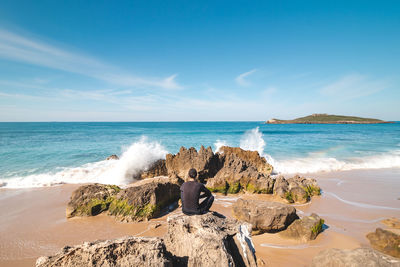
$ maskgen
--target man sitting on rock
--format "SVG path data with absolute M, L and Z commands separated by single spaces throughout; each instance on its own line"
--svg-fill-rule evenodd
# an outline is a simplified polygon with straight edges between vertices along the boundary
M 189 170 L 188 176 L 190 180 L 184 183 L 180 188 L 181 192 L 182 208 L 183 213 L 187 215 L 195 215 L 204 214 L 208 212 L 212 204 L 213 204 L 214 198 L 210 191 L 201 183 L 197 181 L 196 176 L 197 178 L 197 171 L 193 168 Z M 199 203 L 199 199 L 205 198 L 200 204 Z

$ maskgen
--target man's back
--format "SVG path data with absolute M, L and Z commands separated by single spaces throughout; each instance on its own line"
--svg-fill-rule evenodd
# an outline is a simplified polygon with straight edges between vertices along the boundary
M 202 210 L 202 208 L 199 204 L 200 195 L 203 191 L 204 193 L 204 197 L 209 197 L 212 193 L 201 183 L 193 181 L 188 181 L 190 182 L 185 182 L 181 187 L 182 210 L 186 214 L 192 215 L 195 214 L 201 214 L 206 210 Z

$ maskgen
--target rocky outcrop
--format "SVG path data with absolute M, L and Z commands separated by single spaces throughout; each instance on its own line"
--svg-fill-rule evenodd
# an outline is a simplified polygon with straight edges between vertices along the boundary
M 53 256 L 37 258 L 36 267 L 75 266 L 130 266 L 134 267 L 139 266 L 174 266 L 174 257 L 166 251 L 162 238 L 134 237 L 125 237 L 119 239 L 102 241 L 86 242 L 84 244 L 71 247 L 64 247 L 60 252 Z
M 244 191 L 252 193 L 273 193 L 274 179 L 270 178 L 269 176 L 272 171 L 272 166 L 268 164 L 264 157 L 261 157 L 257 151 L 249 151 L 236 147 L 232 147 L 222 146 L 217 154 L 221 165 L 221 168 L 214 177 L 208 180 L 206 185 L 212 192 L 233 193 L 237 193 L 240 191 Z
M 273 189 L 273 194 L 282 197 L 280 198 L 285 198 L 285 194 L 288 192 L 289 188 L 289 184 L 286 179 L 282 176 L 278 176 L 280 177 L 276 178 Z
M 380 222 L 387 226 L 391 228 L 398 229 L 400 229 L 400 220 L 397 218 L 393 217 L 391 218 L 385 219 Z
M 128 222 L 146 220 L 154 217 L 160 214 L 163 210 L 167 209 L 176 203 L 180 196 L 180 187 L 176 180 L 165 177 L 159 177 L 140 181 L 127 188 L 123 189 L 116 186 L 108 185 L 94 184 L 81 186 L 72 193 L 71 199 L 67 206 L 67 217 L 82 216 L 94 216 L 107 210 L 109 215 L 115 216 L 117 220 Z
M 103 241 L 87 242 L 81 245 L 70 247 L 64 247 L 60 252 L 53 256 L 39 258 L 36 263 L 36 267 L 59 266 L 194 266 L 198 267 L 219 266 L 243 266 L 247 267 L 258 266 L 250 232 L 251 226 L 246 223 L 240 223 L 233 219 L 228 219 L 217 213 L 208 213 L 203 215 L 188 216 L 184 215 L 176 215 L 168 217 L 168 229 L 164 238 L 132 237 L 126 237 L 118 239 Z
M 280 231 L 286 229 L 294 220 L 298 219 L 295 208 L 291 206 L 280 203 L 274 202 L 255 200 L 250 200 L 238 199 L 232 206 L 234 217 L 238 219 L 249 223 L 252 225 L 253 233 L 274 232 Z
M 208 213 L 204 215 L 196 215 L 192 216 L 180 215 L 170 216 L 168 219 L 168 229 L 165 238 L 165 243 L 167 250 L 177 257 L 188 259 L 188 266 L 257 266 L 254 248 L 249 231 L 252 227 L 246 223 L 242 224 L 235 220 L 226 218 L 218 213 Z
M 166 166 L 166 160 L 160 159 L 155 162 L 148 168 L 144 170 L 140 173 L 138 178 L 141 179 L 151 178 L 161 176 L 167 176 L 168 174 L 168 172 Z
M 377 250 L 384 253 L 395 257 L 400 258 L 400 235 L 390 231 L 379 228 L 377 228 L 375 232 L 367 234 L 367 236 L 366 236 L 369 240 L 372 247 Z
M 146 220 L 158 215 L 165 208 L 177 202 L 180 196 L 180 189 L 179 185 L 171 182 L 166 176 L 162 178 L 150 179 L 150 182 L 134 184 L 134 185 L 120 191 L 115 197 L 109 206 L 108 214 L 115 216 L 118 220 L 128 222 Z
M 214 176 L 219 169 L 220 162 L 218 156 L 215 155 L 212 150 L 211 147 L 205 148 L 202 145 L 199 151 L 192 147 L 188 149 L 181 147 L 179 151 L 176 155 L 170 154 L 166 154 L 166 165 L 167 171 L 169 176 L 176 176 L 180 178 L 185 180 L 187 176 L 188 171 L 192 168 L 196 169 L 198 173 L 198 178 L 202 181 L 206 179 Z
M 384 254 L 374 250 L 370 248 L 360 248 L 352 250 L 346 250 L 331 248 L 323 251 L 313 258 L 312 262 L 311 267 L 348 266 L 355 267 L 400 267 L 400 260 L 390 256 Z
M 321 232 L 323 228 L 324 220 L 320 218 L 317 214 L 314 213 L 310 216 L 306 216 L 300 219 L 295 220 L 293 223 L 288 226 L 286 230 L 279 233 L 279 235 L 286 238 L 295 239 L 304 242 L 310 241 L 315 239 L 320 232 Z
M 80 187 L 73 192 L 67 205 L 66 214 L 67 218 L 78 216 L 94 216 L 108 209 L 110 204 L 114 200 L 114 196 L 121 190 L 118 186 L 97 184 L 91 184 L 87 185 L 84 185 Z

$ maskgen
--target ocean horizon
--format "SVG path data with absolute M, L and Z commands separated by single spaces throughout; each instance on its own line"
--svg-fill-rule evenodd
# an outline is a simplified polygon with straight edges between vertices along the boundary
M 80 183 L 91 182 L 110 183 L 122 185 L 133 182 L 132 176 L 151 165 L 156 160 L 165 158 L 166 153 L 177 153 L 182 146 L 199 149 L 202 145 L 206 147 L 210 146 L 215 153 L 223 145 L 240 147 L 247 150 L 257 151 L 273 165 L 275 174 L 308 174 L 343 170 L 400 168 L 400 123 L 380 124 L 298 124 L 273 125 L 258 121 L 218 121 L 212 122 L 197 121 L 193 122 L 0 122 L 0 186 L 8 188 L 25 188 L 46 186 L 64 183 Z M 105 157 L 115 153 L 120 157 L 120 161 L 106 161 Z

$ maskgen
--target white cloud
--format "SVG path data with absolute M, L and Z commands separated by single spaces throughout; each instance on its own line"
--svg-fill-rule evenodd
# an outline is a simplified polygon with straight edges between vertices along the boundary
M 244 79 L 246 78 L 257 71 L 257 69 L 253 69 L 249 71 L 241 74 L 236 77 L 235 80 L 239 85 L 244 86 L 248 86 L 252 84 Z
M 344 99 L 346 100 L 358 98 L 376 93 L 383 90 L 388 87 L 388 84 L 384 81 L 373 80 L 368 77 L 364 75 L 356 74 L 350 74 L 352 75 L 347 75 L 341 78 L 336 81 L 321 88 L 319 92 L 323 95 L 340 99 Z
M 0 29 L 0 58 L 32 64 L 79 74 L 105 81 L 115 85 L 127 86 L 156 87 L 167 89 L 178 89 L 182 88 L 175 80 L 177 74 L 164 78 L 140 77 L 127 73 L 115 67 L 83 54 L 72 52 L 62 49 L 56 47 L 37 40 L 29 39 L 20 35 L 4 30 Z

